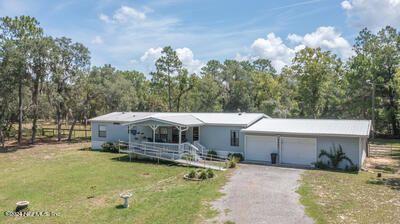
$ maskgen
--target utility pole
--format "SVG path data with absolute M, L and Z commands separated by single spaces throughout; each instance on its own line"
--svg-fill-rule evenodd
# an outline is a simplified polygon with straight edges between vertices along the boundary
M 373 140 L 375 137 L 375 90 L 377 85 L 386 86 L 385 84 L 377 84 L 370 81 L 372 80 L 366 80 L 366 83 L 371 85 L 372 87 L 372 111 L 371 115 L 372 119 L 371 124 L 372 122 L 372 128 L 373 130 L 371 136 Z

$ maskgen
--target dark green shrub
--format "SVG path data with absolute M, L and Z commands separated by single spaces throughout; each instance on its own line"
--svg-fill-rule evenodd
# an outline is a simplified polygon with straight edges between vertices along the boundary
M 188 173 L 188 177 L 191 178 L 195 178 L 196 174 L 197 173 L 193 170 L 192 170 Z
M 230 159 L 234 157 L 235 157 L 239 160 L 237 161 L 243 161 L 244 159 L 243 155 L 240 153 L 232 153 L 234 154 L 229 153 L 228 156 L 229 160 Z
M 207 174 L 205 170 L 203 170 L 200 172 L 199 179 L 205 180 L 203 179 L 207 179 Z
M 85 148 L 81 148 L 80 151 L 92 151 L 92 148 L 90 147 L 83 147 Z
M 330 164 L 331 164 L 333 168 L 337 168 L 340 162 L 344 160 L 347 160 L 353 167 L 353 163 L 350 158 L 347 157 L 345 153 L 344 153 L 341 145 L 337 146 L 339 147 L 337 149 L 334 143 L 331 148 L 329 154 L 327 151 L 323 150 L 322 149 L 319 155 L 319 158 L 325 156 L 330 160 Z
M 320 169 L 328 169 L 329 167 L 329 165 L 322 162 L 323 161 L 319 161 L 315 163 L 315 168 Z
M 107 152 L 110 151 L 112 143 L 108 142 L 104 143 L 101 145 L 101 146 L 104 152 L 105 151 Z
M 117 153 L 119 152 L 119 145 L 120 147 L 119 143 L 114 143 L 106 142 L 108 143 L 103 143 L 102 146 L 104 152 L 108 152 Z
M 209 168 L 206 170 L 207 174 L 208 179 L 209 178 L 213 178 L 214 176 L 214 171 L 210 168 Z
M 350 166 L 346 165 L 345 170 L 345 171 L 350 172 L 358 172 L 359 169 L 357 165 L 352 165 Z
M 218 155 L 216 151 L 215 150 L 211 150 L 207 152 L 207 157 L 212 158 L 210 159 L 214 158 L 217 158 Z

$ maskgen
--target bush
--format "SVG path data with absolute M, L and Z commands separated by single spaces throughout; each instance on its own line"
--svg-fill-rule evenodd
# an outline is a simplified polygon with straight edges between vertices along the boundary
M 228 166 L 226 167 L 231 168 L 235 168 L 237 164 L 237 162 L 240 160 L 236 157 L 232 157 L 230 161 L 228 162 Z
M 207 152 L 207 157 L 214 158 L 216 158 L 218 155 L 216 151 L 215 150 L 211 150 Z
M 197 173 L 193 170 L 191 170 L 188 175 L 189 178 L 195 178 L 196 174 Z
M 194 156 L 192 155 L 185 155 L 180 158 L 184 160 L 193 161 L 194 160 Z
M 90 147 L 83 147 L 85 148 L 81 148 L 80 151 L 92 151 L 92 148 Z
M 229 153 L 228 156 L 229 160 L 230 159 L 234 157 L 235 157 L 239 160 L 237 161 L 243 161 L 244 159 L 243 155 L 240 153 L 232 153 L 234 154 Z
M 214 177 L 214 173 L 212 169 L 210 168 L 209 168 L 206 170 L 207 174 L 208 179 L 209 178 L 213 178 Z
M 327 157 L 332 165 L 332 167 L 336 169 L 341 161 L 346 160 L 350 163 L 351 166 L 353 166 L 353 163 L 350 158 L 346 156 L 345 151 L 344 153 L 341 145 L 340 145 L 336 148 L 335 144 L 334 143 L 330 149 L 330 152 L 324 151 L 326 150 L 321 150 L 321 151 L 318 157 L 320 158 L 324 156 Z
M 323 161 L 319 161 L 315 163 L 315 168 L 322 169 L 328 169 L 329 167 L 329 165 L 322 162 Z
M 207 174 L 205 170 L 203 170 L 200 172 L 199 179 L 205 180 L 203 179 L 207 179 Z
M 350 166 L 346 165 L 345 170 L 345 171 L 350 172 L 358 172 L 359 169 L 357 165 L 352 165 Z
M 119 143 L 115 143 L 107 142 L 108 143 L 103 143 L 102 146 L 104 152 L 108 152 L 117 153 L 119 152 L 119 146 L 121 146 L 123 145 Z

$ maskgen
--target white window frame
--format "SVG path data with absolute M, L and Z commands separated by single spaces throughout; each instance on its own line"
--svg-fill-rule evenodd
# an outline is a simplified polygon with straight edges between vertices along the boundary
M 101 138 L 106 138 L 107 136 L 107 130 L 106 125 L 101 125 L 101 123 L 98 127 L 98 137 Z M 100 130 L 103 128 L 104 126 L 104 130 Z

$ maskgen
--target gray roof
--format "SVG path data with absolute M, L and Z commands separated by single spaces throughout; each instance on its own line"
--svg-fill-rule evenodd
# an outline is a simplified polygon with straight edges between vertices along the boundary
M 133 123 L 138 123 L 150 120 L 156 120 L 168 123 L 174 124 L 178 124 L 188 126 L 198 126 L 206 124 L 209 125 L 223 125 L 248 127 L 250 125 L 262 118 L 270 118 L 266 115 L 261 113 L 186 113 L 164 112 L 115 112 L 93 118 L 88 121 L 95 122 L 116 122 L 128 124 Z
M 349 120 L 327 119 L 263 119 L 245 129 L 241 132 L 250 133 L 277 134 L 309 135 L 324 136 L 351 136 L 355 137 L 362 136 L 369 136 L 371 124 L 371 121 L 367 120 Z

